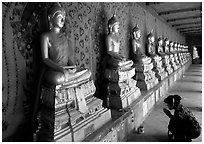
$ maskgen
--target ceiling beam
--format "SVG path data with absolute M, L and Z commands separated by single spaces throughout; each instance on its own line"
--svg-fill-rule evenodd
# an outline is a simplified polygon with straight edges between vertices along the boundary
M 201 32 L 201 29 L 197 29 L 199 30 L 191 30 L 179 31 L 182 33 L 195 32 Z
M 173 22 L 181 20 L 194 19 L 202 18 L 202 16 L 191 16 L 187 17 L 177 18 L 172 19 L 168 19 L 167 22 Z
M 146 6 L 155 5 L 163 3 L 164 2 L 146 2 Z
M 194 30 L 201 29 L 201 27 L 193 27 L 195 28 L 190 28 L 182 29 L 179 31 L 190 30 Z
M 189 35 L 201 35 L 203 33 L 197 32 L 190 32 L 188 33 L 184 33 L 182 34 Z
M 174 24 L 171 26 L 173 27 L 185 25 L 197 24 L 201 24 L 201 22 L 192 22 L 190 23 L 186 23 Z
M 185 27 L 178 28 L 175 30 L 180 30 L 193 28 L 201 28 L 201 25 L 197 25 L 199 26 L 195 26 Z
M 166 11 L 158 13 L 158 15 L 166 15 L 176 13 L 186 12 L 191 11 L 202 10 L 202 8 L 200 7 L 195 7 L 193 8 L 180 9 L 176 10 Z

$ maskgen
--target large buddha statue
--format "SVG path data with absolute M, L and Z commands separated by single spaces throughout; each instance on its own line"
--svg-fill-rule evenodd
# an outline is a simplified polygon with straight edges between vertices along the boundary
M 132 42 L 133 54 L 133 58 L 134 62 L 143 63 L 149 63 L 151 62 L 151 58 L 147 57 L 141 49 L 141 31 L 138 26 L 138 24 L 136 24 L 136 25 L 133 29 L 132 33 L 133 37 Z
M 48 12 L 48 16 L 49 28 L 50 30 L 42 35 L 41 40 L 42 59 L 45 66 L 46 66 L 46 70 L 44 76 L 45 81 L 50 84 L 56 85 L 63 84 L 61 85 L 75 84 L 87 79 L 91 76 L 91 72 L 87 70 L 85 70 L 77 71 L 76 66 L 73 62 L 72 60 L 71 53 L 72 45 L 71 47 L 71 42 L 67 39 L 65 34 L 61 32 L 62 27 L 63 28 L 65 21 L 65 10 L 61 7 L 59 5 L 55 4 Z
M 122 55 L 119 52 L 120 48 L 119 35 L 119 23 L 116 18 L 116 17 L 115 13 L 108 22 L 108 27 L 109 31 L 108 35 L 106 39 L 107 52 L 108 56 L 106 58 L 108 67 L 113 67 L 117 69 L 119 68 L 119 69 L 126 66 L 133 65 L 133 62 L 130 60 L 126 60 L 126 58 Z
M 54 3 L 47 12 L 48 16 L 49 27 L 49 31 L 42 34 L 41 41 L 42 59 L 44 66 L 45 71 L 43 74 L 43 81 L 41 85 L 40 101 L 42 105 L 39 110 L 35 110 L 34 115 L 37 120 L 37 124 L 34 124 L 34 134 L 33 136 L 36 141 L 82 141 L 88 136 L 84 134 L 88 124 L 95 128 L 87 133 L 90 134 L 102 126 L 111 119 L 111 115 L 110 110 L 106 109 L 102 107 L 103 101 L 95 97 L 94 95 L 96 88 L 93 81 L 90 77 L 92 73 L 86 69 L 82 70 L 78 70 L 72 59 L 72 49 L 71 42 L 67 38 L 65 34 L 61 31 L 64 25 L 65 21 L 65 11 L 58 3 Z M 101 122 L 96 124 L 96 121 L 100 121 Z

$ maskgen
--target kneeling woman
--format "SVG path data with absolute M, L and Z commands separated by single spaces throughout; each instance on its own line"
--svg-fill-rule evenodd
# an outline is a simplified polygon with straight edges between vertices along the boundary
M 164 102 L 167 104 L 168 110 L 165 107 L 163 110 L 166 115 L 170 118 L 170 121 L 168 126 L 169 134 L 170 132 L 173 136 L 173 141 L 181 141 L 179 142 L 191 141 L 199 136 L 201 132 L 201 128 L 199 123 L 198 121 L 193 114 L 189 109 L 180 104 L 181 97 L 178 95 L 171 95 L 164 99 Z M 173 116 L 171 113 L 169 110 L 170 110 L 175 110 Z

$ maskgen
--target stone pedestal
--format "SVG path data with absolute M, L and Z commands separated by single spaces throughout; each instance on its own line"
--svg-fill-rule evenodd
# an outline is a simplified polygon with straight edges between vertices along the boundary
M 153 69 L 151 69 L 155 72 L 155 76 L 159 79 L 157 80 L 161 81 L 168 76 L 168 74 L 164 69 L 162 66 L 162 58 L 158 56 L 157 58 L 152 58 L 153 65 Z
M 181 65 L 183 66 L 184 64 L 184 56 L 182 52 L 180 52 L 179 55 L 179 60 Z
M 54 86 L 43 85 L 41 94 L 42 106 L 40 111 L 38 114 L 38 127 L 35 133 L 34 132 L 34 137 L 35 141 L 64 141 L 69 142 L 73 141 L 77 142 L 81 141 L 91 134 L 111 119 L 111 114 L 110 110 L 102 107 L 102 100 L 99 99 L 93 96 L 96 89 L 93 80 L 89 80 L 81 84 L 73 86 L 74 85 L 64 86 L 60 85 Z
M 173 68 L 172 70 L 170 63 L 169 56 L 170 55 L 164 54 L 161 55 L 162 59 L 162 68 L 163 66 L 168 75 L 169 75 L 173 72 Z
M 153 63 L 149 62 L 151 63 L 135 63 L 134 66 L 136 70 L 136 74 L 134 78 L 135 79 L 137 80 L 137 86 L 142 90 L 148 90 L 152 88 L 156 85 L 158 84 L 158 80 L 155 76 L 155 72 L 151 70 L 153 69 Z
M 178 56 L 178 53 L 174 53 L 174 59 L 177 67 L 180 68 L 181 67 Z
M 178 67 L 175 62 L 174 56 L 175 55 L 171 53 L 170 56 L 170 64 L 174 72 L 175 71 L 179 68 Z
M 114 69 L 106 68 L 104 76 L 106 81 L 104 81 L 104 83 L 107 95 L 105 100 L 104 101 L 106 107 L 110 109 L 115 109 L 117 110 L 125 108 L 131 104 L 134 101 L 141 95 L 140 89 L 136 86 L 137 82 L 137 81 L 133 79 L 133 77 L 135 74 L 135 68 L 131 67 L 133 66 L 131 65 L 127 66 L 123 66 L 126 68 Z

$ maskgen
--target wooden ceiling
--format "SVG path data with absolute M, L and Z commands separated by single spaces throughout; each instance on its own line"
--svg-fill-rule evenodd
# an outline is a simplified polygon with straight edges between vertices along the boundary
M 202 3 L 200 2 L 146 2 L 145 4 L 147 8 L 148 8 L 155 11 L 158 16 L 165 21 L 171 26 L 179 32 L 184 35 L 201 35 L 202 33 Z

